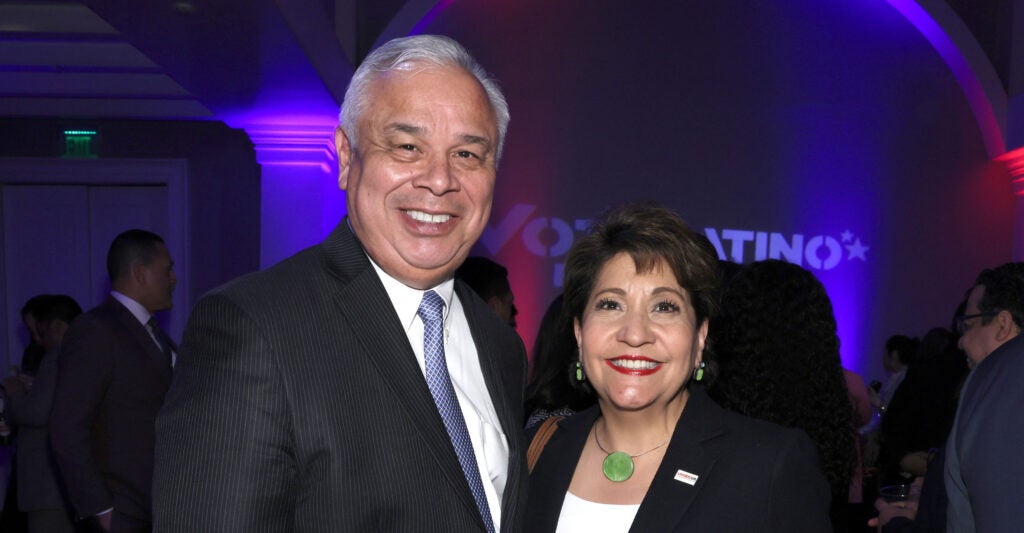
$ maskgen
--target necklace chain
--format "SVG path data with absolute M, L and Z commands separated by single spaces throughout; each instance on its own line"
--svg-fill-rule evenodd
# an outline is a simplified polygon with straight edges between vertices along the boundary
M 663 446 L 668 443 L 670 439 L 666 439 L 665 441 L 646 451 L 634 455 L 628 454 L 630 457 L 634 459 L 647 454 Z M 595 425 L 594 431 L 595 441 L 598 447 L 601 451 L 607 455 L 609 455 L 613 452 L 610 452 L 603 447 L 599 439 L 598 433 L 598 429 Z

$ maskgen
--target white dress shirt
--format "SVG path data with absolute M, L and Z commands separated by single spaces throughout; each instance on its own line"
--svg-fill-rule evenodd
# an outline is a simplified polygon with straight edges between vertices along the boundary
M 906 373 L 906 367 L 900 370 L 891 374 L 886 383 L 884 384 L 879 393 L 881 404 L 881 410 L 884 412 L 893 398 L 896 391 L 902 383 Z
M 506 482 L 509 451 L 507 438 L 502 429 L 485 383 L 476 347 L 461 303 L 454 292 L 454 280 L 450 279 L 432 288 L 444 301 L 444 330 L 445 356 L 450 377 L 466 423 L 481 476 L 495 530 L 500 530 L 501 502 Z M 389 296 L 408 338 L 425 380 L 424 343 L 424 325 L 417 312 L 425 291 L 411 288 L 391 277 L 370 259 Z

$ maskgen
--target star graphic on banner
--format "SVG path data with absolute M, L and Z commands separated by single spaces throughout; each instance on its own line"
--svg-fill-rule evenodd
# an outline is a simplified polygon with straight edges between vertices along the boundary
M 841 237 L 843 242 L 848 242 L 852 241 L 853 237 L 853 233 L 848 230 L 847 230 L 843 232 L 842 231 Z
M 858 237 L 853 244 L 845 246 L 849 252 L 848 259 L 851 260 L 856 257 L 862 261 L 866 261 L 865 252 L 871 248 L 867 246 L 864 246 Z

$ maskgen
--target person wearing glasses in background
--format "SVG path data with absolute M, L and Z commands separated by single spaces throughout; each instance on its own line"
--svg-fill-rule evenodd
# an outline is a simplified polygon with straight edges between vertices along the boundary
M 966 353 L 972 371 L 963 388 L 954 426 L 946 446 L 945 483 L 948 494 L 947 532 L 1000 532 L 1018 530 L 1021 522 L 1021 510 L 1024 506 L 1024 460 L 1020 460 L 1024 449 L 1024 338 L 1020 335 L 1024 317 L 1024 262 L 1014 262 L 980 272 L 969 294 L 964 314 L 957 318 L 957 326 L 961 333 L 960 346 Z

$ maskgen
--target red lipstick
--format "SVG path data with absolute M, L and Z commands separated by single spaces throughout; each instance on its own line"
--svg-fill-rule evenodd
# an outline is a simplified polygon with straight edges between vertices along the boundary
M 611 359 L 605 360 L 605 364 L 617 372 L 627 375 L 634 376 L 647 376 L 658 372 L 662 367 L 661 363 L 647 357 L 639 355 L 624 355 Z

